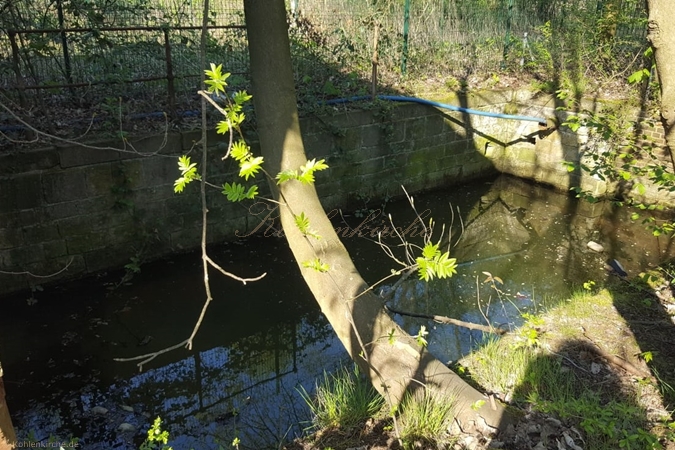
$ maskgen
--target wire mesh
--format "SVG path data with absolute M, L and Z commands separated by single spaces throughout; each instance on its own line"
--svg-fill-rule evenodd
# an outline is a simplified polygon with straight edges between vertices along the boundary
M 631 0 L 287 0 L 292 58 L 301 107 L 310 107 L 329 97 L 369 94 L 373 58 L 376 47 L 380 90 L 392 89 L 404 78 L 464 79 L 472 74 L 494 74 L 502 70 L 527 71 L 544 80 L 566 71 L 614 75 L 643 62 L 639 56 L 646 46 L 646 13 L 643 1 Z M 94 113 L 100 118 L 140 115 L 158 111 L 177 113 L 198 108 L 197 90 L 200 76 L 199 47 L 203 0 L 133 0 L 129 1 L 29 0 L 9 3 L 0 19 L 0 95 L 14 106 L 48 122 L 55 111 L 44 106 L 60 106 L 59 116 L 72 115 L 84 121 Z M 210 2 L 209 23 L 213 27 L 209 32 L 206 60 L 221 64 L 236 76 L 229 79 L 238 87 L 248 86 L 248 52 L 242 1 L 238 0 L 218 0 Z M 408 7 L 409 27 L 403 27 Z M 0 127 L 10 119 L 0 116 Z

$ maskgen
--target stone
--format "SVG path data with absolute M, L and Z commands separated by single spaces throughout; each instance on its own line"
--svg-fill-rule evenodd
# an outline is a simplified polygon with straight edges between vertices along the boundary
M 91 413 L 98 415 L 105 415 L 108 413 L 108 409 L 104 408 L 106 407 L 98 406 L 96 406 L 90 409 Z
M 134 425 L 127 423 L 123 423 L 119 425 L 118 430 L 118 431 L 123 432 L 133 432 L 137 429 L 136 428 Z
M 604 247 L 600 244 L 593 241 L 589 241 L 587 244 L 587 247 L 593 251 L 599 253 L 605 252 L 604 251 Z

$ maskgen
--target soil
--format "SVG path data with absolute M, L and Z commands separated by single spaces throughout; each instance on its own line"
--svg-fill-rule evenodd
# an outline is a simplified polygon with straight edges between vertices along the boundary
M 597 296 L 600 300 L 582 311 L 581 315 L 567 316 L 564 309 L 554 310 L 544 315 L 545 324 L 539 329 L 542 337 L 541 345 L 546 351 L 563 359 L 564 368 L 588 386 L 597 387 L 600 394 L 614 398 L 631 395 L 645 412 L 650 431 L 657 436 L 663 436 L 660 442 L 665 450 L 675 450 L 675 441 L 666 439 L 663 428 L 664 417 L 670 417 L 675 405 L 675 391 L 669 386 L 675 386 L 675 300 L 667 271 L 653 271 L 653 278 L 648 285 L 640 280 L 631 281 L 615 277 Z M 413 448 L 424 449 L 446 448 L 475 450 L 496 448 L 516 450 L 595 450 L 586 446 L 584 434 L 578 424 L 534 411 L 531 404 L 516 405 L 523 413 L 522 421 L 498 435 L 455 434 L 453 444 L 443 447 L 422 442 L 417 443 Z M 378 420 L 370 419 L 360 427 L 349 431 L 335 429 L 322 431 L 286 446 L 285 450 L 378 450 L 402 448 L 393 431 L 391 418 Z M 652 359 L 649 363 L 645 362 L 645 352 L 651 352 Z

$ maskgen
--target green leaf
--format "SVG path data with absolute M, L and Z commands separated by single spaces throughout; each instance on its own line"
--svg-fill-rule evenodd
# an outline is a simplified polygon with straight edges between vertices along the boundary
M 200 178 L 196 168 L 197 164 L 195 163 L 191 163 L 190 157 L 184 155 L 180 156 L 177 164 L 182 175 L 174 183 L 174 193 L 181 193 L 184 189 L 186 185 L 195 180 L 199 180 Z
M 426 244 L 423 250 L 422 257 L 428 260 L 434 258 L 439 252 L 438 248 L 438 244 L 433 244 L 430 243 Z
M 301 232 L 302 233 L 306 235 L 308 230 L 309 230 L 309 220 L 302 211 L 300 215 L 295 215 L 294 217 L 296 225 Z
M 236 91 L 233 96 L 233 100 L 237 105 L 241 105 L 249 100 L 253 97 L 250 95 L 245 91 Z
M 246 187 L 238 183 L 235 182 L 231 184 L 229 183 L 224 183 L 222 193 L 227 196 L 228 201 L 236 202 L 240 201 L 245 198 L 244 192 Z
M 227 134 L 230 130 L 230 123 L 226 120 L 224 120 L 219 122 L 216 126 L 216 130 L 217 134 Z
M 566 161 L 564 161 L 563 160 L 562 165 L 566 168 L 567 172 L 573 172 L 576 168 L 576 167 L 575 163 Z
M 392 328 L 388 334 L 388 341 L 390 345 L 394 345 L 395 341 L 396 341 L 395 332 L 396 331 L 395 328 Z
M 303 211 L 300 215 L 294 215 L 296 225 L 303 235 L 312 237 L 316 239 L 321 239 L 321 236 L 314 231 L 310 229 L 310 225 L 309 218 L 305 215 Z
M 240 162 L 250 156 L 250 148 L 242 138 L 236 142 L 232 144 L 231 155 L 236 161 Z
M 309 184 L 314 183 L 314 172 L 324 170 L 328 168 L 328 166 L 323 159 L 316 161 L 316 159 L 312 159 L 300 168 L 301 174 L 296 178 L 300 181 L 305 184 Z
M 244 161 L 240 163 L 240 168 L 239 177 L 244 177 L 247 181 L 250 176 L 255 176 L 256 173 L 261 170 L 261 165 L 263 162 L 263 157 L 254 157 L 256 158 L 251 158 Z
M 254 185 L 250 187 L 246 194 L 246 198 L 249 199 L 254 199 L 258 193 L 258 189 L 257 185 Z
M 429 333 L 424 325 L 421 325 L 418 333 L 415 337 L 417 342 L 420 346 L 425 347 L 429 344 L 428 343 L 425 337 L 429 334 Z
M 279 185 L 285 182 L 293 179 L 297 179 L 298 177 L 297 171 L 288 169 L 279 173 L 276 175 L 277 183 Z
M 486 401 L 481 399 L 480 399 L 471 404 L 471 408 L 472 410 L 477 411 L 483 406 L 485 405 Z
M 457 262 L 455 258 L 449 258 L 449 252 L 441 253 L 438 249 L 438 244 L 427 243 L 424 248 L 422 256 L 417 258 L 416 262 L 418 266 L 418 275 L 421 280 L 428 281 L 436 277 L 441 278 L 447 278 L 456 273 Z
M 323 264 L 319 258 L 315 258 L 315 259 L 310 261 L 306 261 L 302 263 L 302 266 L 306 268 L 310 268 L 315 270 L 319 272 L 327 272 L 330 268 L 328 264 L 324 263 Z
M 629 84 L 633 84 L 640 83 L 650 78 L 650 70 L 644 68 L 642 69 L 637 71 L 633 73 L 629 76 L 627 80 Z
M 227 85 L 226 81 L 230 74 L 230 73 L 222 74 L 222 65 L 215 66 L 212 62 L 210 65 L 211 69 L 204 70 L 208 80 L 204 80 L 207 85 L 207 92 L 217 94 L 220 92 L 224 93 Z

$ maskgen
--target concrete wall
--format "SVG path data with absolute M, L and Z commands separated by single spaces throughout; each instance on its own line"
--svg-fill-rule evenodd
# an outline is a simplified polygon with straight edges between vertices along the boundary
M 89 147 L 63 146 L 13 151 L 0 156 L 0 295 L 46 283 L 126 265 L 133 256 L 147 260 L 198 247 L 201 230 L 201 212 L 197 185 L 189 185 L 184 194 L 173 194 L 173 182 L 178 176 L 176 156 L 190 151 L 193 161 L 201 161 L 200 151 L 192 146 L 201 137 L 196 131 L 143 138 L 121 151 L 93 147 L 118 147 L 118 142 L 98 142 Z M 305 119 L 301 123 L 308 158 L 325 158 L 331 169 L 318 173 L 317 189 L 326 209 L 363 206 L 363 199 L 400 196 L 402 183 L 411 192 L 441 187 L 503 172 L 568 189 L 576 184 L 599 193 L 607 186 L 580 173 L 568 173 L 560 160 L 580 160 L 580 135 L 565 129 L 544 129 L 534 122 L 495 119 L 444 111 L 421 104 L 389 104 L 369 111 L 344 112 L 325 117 Z M 452 104 L 497 112 L 515 113 L 553 119 L 560 114 L 551 98 L 538 98 L 524 92 L 492 93 L 438 99 Z M 232 204 L 215 188 L 209 194 L 209 242 L 221 242 L 254 229 L 261 222 L 248 203 Z M 226 147 L 222 137 L 211 133 L 208 179 L 218 185 L 237 178 L 234 163 L 220 161 Z M 268 192 L 265 181 L 258 179 L 262 195 Z M 254 153 L 258 151 L 254 136 L 250 136 Z M 56 273 L 48 278 L 35 277 Z

